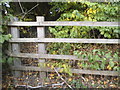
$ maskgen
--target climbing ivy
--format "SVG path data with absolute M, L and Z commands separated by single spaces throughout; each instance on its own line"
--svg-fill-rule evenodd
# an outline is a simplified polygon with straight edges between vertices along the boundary
M 8 29 L 7 24 L 13 17 L 13 15 L 11 13 L 12 9 L 11 11 L 10 6 L 8 0 L 3 0 L 0 2 L 0 6 L 2 11 L 0 18 L 1 17 L 0 19 L 2 24 L 1 23 L 0 30 L 0 42 L 2 50 L 0 53 L 0 54 L 2 58 L 1 60 L 0 58 L 0 64 L 1 62 L 4 63 L 11 63 L 13 59 L 13 58 L 7 56 L 5 52 L 6 48 L 7 50 L 8 44 L 6 41 L 8 41 L 12 36 L 12 35 L 8 33 Z
M 86 59 L 88 59 L 88 62 L 82 61 L 83 62 L 79 62 L 77 63 L 80 68 L 87 69 L 102 70 L 106 69 L 111 70 L 115 70 L 119 71 L 120 69 L 118 63 L 119 58 L 120 60 L 119 52 L 117 52 L 113 53 L 113 52 L 109 50 L 95 49 L 90 52 L 86 51 L 74 51 L 74 55 L 75 55 L 79 58 L 83 57 L 81 58 Z
M 82 2 L 78 2 L 80 3 L 74 2 L 70 2 L 72 3 L 58 3 L 54 4 L 54 3 L 51 4 L 55 6 L 50 10 L 54 12 L 53 13 L 52 15 L 59 13 L 62 13 L 60 17 L 60 18 L 57 19 L 57 21 L 100 21 L 117 22 L 118 20 L 119 15 L 118 4 L 120 3 L 98 3 Z M 110 27 L 112 26 L 106 27 L 75 27 L 77 26 L 71 27 L 61 27 L 58 26 L 54 28 L 55 29 L 50 28 L 50 32 L 54 35 L 58 37 L 58 35 L 62 37 L 66 37 L 71 38 L 75 37 L 79 38 L 81 36 L 83 38 L 93 38 L 92 34 L 88 34 L 92 32 L 93 34 L 97 33 L 97 35 L 93 37 L 96 38 L 119 38 L 120 34 L 119 28 L 117 27 Z
M 50 3 L 51 6 L 53 6 L 51 10 L 52 14 L 50 15 L 55 16 L 56 14 L 60 14 L 60 17 L 56 20 L 59 21 L 92 21 L 96 22 L 97 21 L 101 22 L 102 21 L 113 22 L 117 22 L 118 20 L 119 15 L 118 8 L 119 2 L 116 3 L 112 2 L 98 2 L 95 3 L 91 2 L 57 2 L 55 3 Z M 57 38 L 95 38 L 114 39 L 118 39 L 120 35 L 119 27 L 113 27 L 109 26 L 105 27 L 97 26 L 92 27 L 86 26 L 56 26 L 54 27 L 49 27 L 49 30 L 52 36 L 52 37 Z M 72 55 L 74 51 L 81 48 L 82 46 L 82 44 L 78 44 L 62 43 L 49 43 L 47 47 L 48 53 L 53 54 L 57 54 Z M 82 63 L 84 68 L 89 66 L 89 70 L 90 69 L 104 70 L 106 65 L 105 60 L 107 59 L 109 53 L 106 53 L 105 56 L 106 58 L 102 59 L 102 63 L 100 67 L 99 65 L 100 63 L 93 61 L 99 58 L 100 60 L 102 56 L 100 57 L 97 55 L 93 56 L 93 54 L 86 54 L 84 53 L 82 57 L 89 57 L 89 60 L 92 64 L 93 62 L 95 63 L 90 65 L 92 66 L 87 65 L 89 64 L 85 62 Z M 114 66 L 115 65 L 113 61 L 111 60 L 110 59 L 110 63 L 106 64 L 108 65 L 108 68 L 114 68 L 114 70 L 119 70 L 118 67 Z M 100 50 L 101 53 L 105 53 L 103 52 Z M 66 64 L 67 65 L 68 65 L 67 61 Z M 115 53 L 114 53 L 115 55 L 117 54 Z M 85 46 L 87 46 L 86 44 Z M 112 59 L 112 56 L 111 57 Z M 117 57 L 116 58 L 117 60 Z

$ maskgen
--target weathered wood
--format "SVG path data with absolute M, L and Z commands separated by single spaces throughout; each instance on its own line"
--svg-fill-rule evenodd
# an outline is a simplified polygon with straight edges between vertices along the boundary
M 8 23 L 8 26 L 119 26 L 119 23 L 118 25 L 119 22 L 99 22 L 85 21 L 45 21 L 41 22 L 12 22 Z
M 40 22 L 10 22 L 9 21 L 8 26 L 40 26 L 39 23 Z
M 41 43 L 45 42 L 44 43 L 52 42 L 65 43 L 100 43 L 113 44 L 120 44 L 120 39 L 86 39 L 72 38 L 42 38 L 38 37 L 40 38 L 13 38 L 10 40 L 8 41 L 11 42 L 43 42 Z
M 44 17 L 37 17 L 37 22 L 11 22 L 7 25 L 9 26 L 13 26 L 11 28 L 11 32 L 13 36 L 13 38 L 9 41 L 14 43 L 12 43 L 12 53 L 9 53 L 9 55 L 15 57 L 33 58 L 37 58 L 41 59 L 39 61 L 41 64 L 42 66 L 45 61 L 45 59 L 62 59 L 77 60 L 88 61 L 88 59 L 83 59 L 73 55 L 56 55 L 46 54 L 45 48 L 45 44 L 44 43 L 52 42 L 65 43 L 95 43 L 116 44 L 120 44 L 120 39 L 87 39 L 69 38 L 45 38 L 45 33 L 44 26 L 119 26 L 118 22 L 100 22 L 82 21 L 48 21 L 44 21 Z M 14 60 L 14 66 L 12 66 L 12 69 L 15 70 L 15 75 L 16 77 L 20 76 L 20 70 L 24 70 L 39 71 L 43 71 L 40 74 L 41 77 L 46 77 L 45 71 L 54 72 L 56 71 L 49 69 L 51 68 L 43 68 L 43 66 L 37 67 L 31 67 L 21 66 L 21 64 L 20 59 L 16 58 L 16 60 Z M 37 38 L 19 38 L 19 30 L 17 30 L 17 26 L 37 26 Z M 38 54 L 28 53 L 20 53 L 19 45 L 18 42 L 38 42 Z M 72 73 L 89 74 L 100 75 L 117 76 L 119 75 L 119 72 L 115 71 L 105 71 L 89 70 L 71 69 Z M 57 68 L 58 72 L 60 69 L 61 68 Z M 98 61 L 103 61 L 101 60 L 95 60 Z M 117 60 L 116 60 L 114 61 L 119 61 Z M 108 59 L 107 61 L 109 61 Z
M 75 60 L 84 61 L 88 61 L 87 57 L 86 59 L 78 58 L 77 56 L 71 55 L 59 55 L 45 54 L 40 54 L 26 53 L 21 53 L 17 54 L 9 53 L 7 54 L 13 57 L 17 57 L 30 58 L 36 58 L 49 59 L 64 59 Z M 103 61 L 101 60 L 95 60 L 98 61 Z M 112 60 L 115 61 L 119 61 L 117 60 Z M 110 60 L 106 60 L 106 62 L 108 61 Z
M 19 38 L 20 37 L 19 30 L 18 31 L 17 27 L 11 27 L 11 34 L 13 38 Z M 20 53 L 20 48 L 18 43 L 14 43 L 13 45 L 12 43 L 12 51 L 15 55 L 16 54 Z M 20 66 L 21 64 L 21 63 L 20 59 L 16 58 L 15 58 L 14 62 L 14 66 Z M 21 76 L 21 72 L 19 71 L 15 71 L 14 73 L 15 77 L 17 77 Z
M 37 37 L 41 39 L 45 38 L 45 31 L 44 27 L 37 27 Z M 38 43 L 38 56 L 42 55 L 40 54 L 45 54 L 46 52 L 45 48 L 45 44 L 43 43 Z M 38 23 L 39 22 L 43 22 L 44 21 L 44 17 L 42 16 L 38 16 L 36 18 Z M 40 67 L 43 67 L 45 60 L 46 59 L 39 59 L 39 63 Z M 46 72 L 41 72 L 39 73 L 41 78 L 45 78 L 46 76 Z M 43 83 L 43 82 L 42 81 L 42 83 Z
M 75 21 L 45 21 L 47 22 L 40 23 L 40 25 L 47 26 L 118 26 L 118 22 L 98 22 L 84 21 L 77 21 L 79 22 Z
M 26 53 L 21 53 L 17 54 L 9 53 L 10 56 L 17 57 L 30 58 L 40 58 L 53 59 L 64 59 L 77 60 L 81 60 L 81 58 L 77 58 L 77 56 L 71 55 L 59 55 L 45 54 L 40 54 Z M 88 59 L 83 59 L 86 60 Z
M 94 70 L 90 70 L 76 69 L 71 69 L 72 74 L 73 73 L 82 74 L 88 74 L 99 75 L 112 76 L 119 76 L 120 74 L 118 71 L 102 71 Z M 39 67 L 33 67 L 29 66 L 25 67 L 27 66 L 22 66 L 14 67 L 13 65 L 12 69 L 15 70 L 19 70 L 17 71 L 22 70 L 36 71 L 42 71 L 55 72 L 55 71 L 49 68 L 41 67 L 43 68 Z M 61 68 L 57 68 L 55 69 L 59 72 Z

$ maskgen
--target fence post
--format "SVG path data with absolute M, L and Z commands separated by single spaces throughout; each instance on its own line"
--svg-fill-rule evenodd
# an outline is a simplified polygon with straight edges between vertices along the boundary
M 37 27 L 37 38 L 45 38 L 45 28 L 43 27 Z M 40 55 L 41 54 L 45 54 L 46 52 L 45 48 L 45 44 L 43 43 L 39 43 L 38 46 L 38 54 Z M 38 16 L 36 18 L 38 23 L 39 22 L 43 22 L 44 21 L 44 17 L 42 16 Z M 45 61 L 45 59 L 39 59 L 40 68 L 41 66 L 42 68 L 44 64 L 43 64 Z M 42 78 L 42 79 L 46 77 L 46 73 L 44 72 L 40 72 L 40 78 Z
M 12 39 L 13 38 L 19 38 L 20 37 L 20 33 L 17 27 L 11 27 L 10 31 L 11 30 Z M 11 46 L 11 50 L 12 48 L 11 52 L 15 54 L 19 54 L 20 52 L 20 47 L 18 43 L 13 43 Z M 21 64 L 21 60 L 19 58 L 15 58 L 14 62 L 13 60 L 14 66 L 20 66 Z M 14 71 L 13 74 L 15 78 L 22 76 L 21 75 L 21 71 Z M 17 21 L 17 18 L 15 18 L 15 21 Z

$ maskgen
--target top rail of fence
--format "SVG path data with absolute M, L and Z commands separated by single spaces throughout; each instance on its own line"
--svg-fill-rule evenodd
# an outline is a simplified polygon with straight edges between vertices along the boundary
M 119 24 L 120 22 L 99 22 L 85 21 L 45 21 L 43 22 L 10 22 L 9 21 L 8 26 L 119 26 Z

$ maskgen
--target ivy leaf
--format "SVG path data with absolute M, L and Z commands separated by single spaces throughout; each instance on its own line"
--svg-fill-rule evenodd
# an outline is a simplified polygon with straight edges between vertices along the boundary
M 8 40 L 13 36 L 10 34 L 6 35 L 4 35 L 4 39 L 7 40 Z
M 105 37 L 109 37 L 109 33 L 105 33 L 104 35 Z
M 3 39 L 3 35 L 0 35 L 0 43 L 4 43 L 5 40 Z
M 118 71 L 119 71 L 119 68 L 120 67 L 116 66 L 112 69 Z
M 103 36 L 104 32 L 104 31 L 102 31 L 101 33 Z
M 106 54 L 105 53 L 106 58 L 111 58 L 111 53 L 110 52 Z
M 82 58 L 85 59 L 87 55 L 84 53 L 83 55 L 82 53 Z
M 115 64 L 114 63 L 111 59 L 109 63 L 110 67 L 114 67 Z
M 94 48 L 93 53 L 99 52 L 101 50 L 97 49 L 95 49 Z
M 102 60 L 101 66 L 100 64 L 101 69 L 105 69 L 105 63 L 107 62 L 103 61 Z
M 98 70 L 100 70 L 99 64 L 97 63 L 95 63 L 95 68 Z
M 119 57 L 117 53 L 116 53 L 112 56 L 116 59 L 120 58 Z
M 7 61 L 10 65 L 14 59 L 11 57 L 9 57 Z

